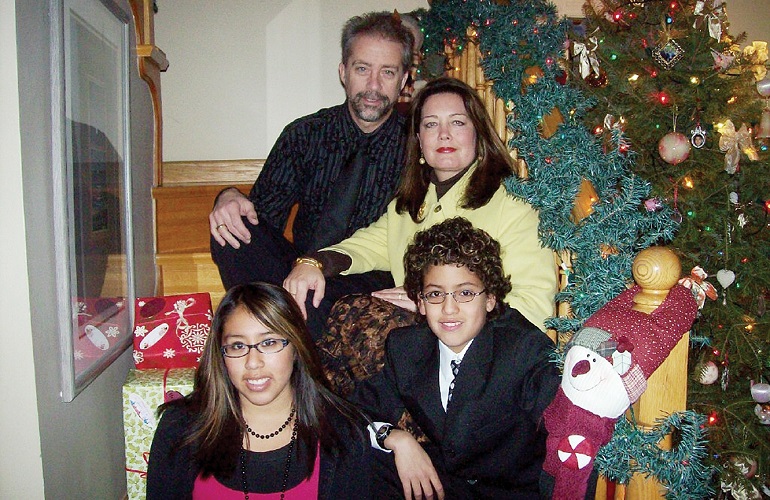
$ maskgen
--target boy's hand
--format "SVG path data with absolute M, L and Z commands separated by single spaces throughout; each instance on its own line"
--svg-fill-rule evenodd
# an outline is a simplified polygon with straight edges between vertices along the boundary
M 386 447 L 393 451 L 398 474 L 403 486 L 404 495 L 406 499 L 444 499 L 443 487 L 436 471 L 429 457 L 422 447 L 411 434 L 406 431 L 394 429 L 385 441 Z

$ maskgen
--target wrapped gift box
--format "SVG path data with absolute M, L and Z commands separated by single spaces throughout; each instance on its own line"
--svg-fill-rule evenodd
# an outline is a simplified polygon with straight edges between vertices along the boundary
M 139 369 L 162 368 L 181 368 L 197 366 L 210 330 L 212 314 L 210 297 L 208 293 L 195 293 L 195 294 L 140 298 L 136 299 L 134 331 L 134 348 L 133 353 L 135 365 Z
M 128 495 L 129 499 L 145 499 L 147 465 L 153 437 L 159 419 L 156 412 L 160 404 L 189 394 L 193 390 L 195 368 L 183 368 L 181 369 L 167 369 L 131 370 L 123 386 L 123 414 L 125 445 L 125 454 Z
M 90 367 L 97 360 L 104 356 L 106 352 L 126 338 L 130 333 L 130 320 L 129 313 L 125 306 L 125 298 L 78 298 L 76 305 L 77 328 L 73 346 L 73 354 L 76 374 Z

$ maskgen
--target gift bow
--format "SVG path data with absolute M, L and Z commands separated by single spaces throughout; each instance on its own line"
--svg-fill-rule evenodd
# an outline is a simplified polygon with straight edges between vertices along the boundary
M 721 134 L 719 141 L 720 150 L 726 152 L 725 159 L 725 169 L 729 174 L 733 174 L 737 171 L 740 158 L 741 151 L 752 161 L 757 161 L 759 157 L 757 152 L 753 145 L 751 135 L 745 123 L 736 131 L 733 122 L 729 118 L 719 130 Z
M 768 59 L 768 51 L 767 42 L 761 41 L 753 41 L 751 46 L 746 46 L 743 50 L 743 56 L 750 64 L 749 69 L 754 72 L 755 79 L 758 81 L 764 79 L 767 73 L 767 68 L 764 66 Z
M 178 315 L 177 324 L 177 330 L 183 330 L 189 327 L 189 324 L 187 320 L 184 316 L 184 311 L 189 307 L 195 304 L 195 299 L 191 297 L 186 300 L 180 300 L 176 301 L 173 307 L 173 311 L 166 312 L 165 314 L 168 315 L 176 313 Z
M 716 300 L 718 296 L 716 289 L 711 283 L 705 280 L 709 275 L 699 266 L 695 266 L 691 271 L 690 276 L 682 278 L 678 281 L 679 284 L 691 290 L 700 310 L 702 309 L 705 303 L 706 296 L 707 297 L 712 300 Z
M 711 11 L 707 13 L 703 13 L 706 1 L 700 0 L 696 2 L 696 3 L 693 13 L 696 17 L 692 28 L 698 28 L 700 24 L 705 22 L 708 27 L 709 35 L 713 38 L 718 41 L 721 39 L 722 31 L 722 22 L 719 15 L 723 13 L 722 5 L 722 1 L 718 0 L 713 3 Z
M 590 37 L 587 43 L 573 42 L 573 56 L 578 57 L 579 59 L 579 69 L 582 78 L 586 78 L 592 71 L 598 75 L 599 73 L 599 62 L 594 51 L 598 48 L 598 41 L 596 37 Z

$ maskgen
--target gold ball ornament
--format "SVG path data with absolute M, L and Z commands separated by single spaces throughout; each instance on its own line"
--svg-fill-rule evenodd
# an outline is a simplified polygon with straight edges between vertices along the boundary
M 671 132 L 659 140 L 658 147 L 658 151 L 662 159 L 668 163 L 676 165 L 687 159 L 691 150 L 691 145 L 690 141 L 684 134 L 677 132 Z

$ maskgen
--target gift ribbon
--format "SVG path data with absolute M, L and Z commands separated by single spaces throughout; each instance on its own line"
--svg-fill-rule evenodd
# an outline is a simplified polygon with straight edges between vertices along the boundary
M 704 280 L 709 275 L 699 266 L 695 266 L 691 271 L 690 276 L 681 278 L 678 283 L 683 286 L 691 290 L 700 310 L 702 309 L 705 303 L 707 297 L 712 300 L 716 300 L 718 296 L 716 289 L 711 283 Z
M 596 37 L 590 37 L 587 43 L 573 42 L 573 56 L 578 57 L 579 59 L 579 69 L 582 78 L 586 78 L 592 71 L 598 75 L 599 73 L 599 62 L 595 54 L 595 51 L 598 47 L 598 41 Z
M 184 316 L 184 311 L 189 307 L 195 304 L 195 299 L 191 297 L 185 300 L 180 300 L 176 301 L 173 307 L 174 310 L 165 313 L 166 315 L 170 315 L 176 313 L 178 316 L 176 327 L 177 331 L 180 330 L 184 331 L 189 328 L 189 324 L 187 320 Z
M 138 473 L 140 478 L 145 479 L 146 479 L 147 475 L 147 470 L 133 469 L 126 467 L 125 466 L 125 470 L 128 472 L 134 473 Z M 148 465 L 149 452 L 143 452 L 142 455 L 144 462 L 145 460 L 145 465 Z
M 719 130 L 721 134 L 719 141 L 720 150 L 726 152 L 725 159 L 725 171 L 733 175 L 738 169 L 741 151 L 752 161 L 757 161 L 759 157 L 757 152 L 753 145 L 751 135 L 745 123 L 736 131 L 733 122 L 728 119 L 725 123 Z
M 698 28 L 700 24 L 705 22 L 708 27 L 709 35 L 713 38 L 718 41 L 721 39 L 722 31 L 722 23 L 718 15 L 723 12 L 722 7 L 722 0 L 714 1 L 711 12 L 705 14 L 703 11 L 705 7 L 705 1 L 699 0 L 696 4 L 693 13 L 696 17 L 692 28 Z
M 748 46 L 743 49 L 743 55 L 749 64 L 749 68 L 754 74 L 756 82 L 764 79 L 767 73 L 767 68 L 764 66 L 768 59 L 768 51 L 767 42 L 761 41 L 753 41 L 752 45 Z

